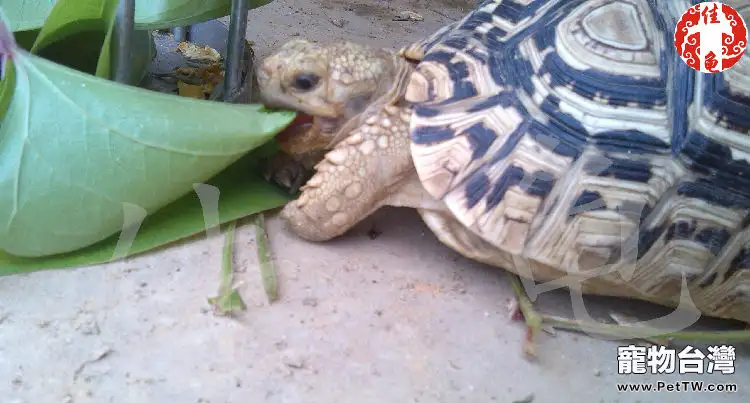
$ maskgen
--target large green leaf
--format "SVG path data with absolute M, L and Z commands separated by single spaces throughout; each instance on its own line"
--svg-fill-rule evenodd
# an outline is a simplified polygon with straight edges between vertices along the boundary
M 52 9 L 35 39 L 31 53 L 86 73 L 109 79 L 114 77 L 113 60 L 114 50 L 117 43 L 112 40 L 115 16 L 118 0 L 59 0 Z M 152 37 L 148 31 L 135 31 L 133 36 L 131 74 L 127 83 L 135 85 L 142 80 L 155 53 Z
M 96 40 L 91 41 L 100 45 L 94 50 L 98 60 L 102 44 L 112 25 L 118 0 L 61 0 L 55 4 L 47 17 L 41 30 L 31 50 L 34 54 L 41 55 L 40 52 L 54 44 L 72 36 L 97 36 Z M 73 54 L 80 53 L 79 49 L 71 48 L 66 51 Z M 87 65 L 97 65 L 95 61 Z M 92 53 L 87 50 L 84 55 Z
M 135 13 L 136 28 L 144 30 L 168 28 L 176 26 L 193 24 L 228 15 L 230 11 L 230 0 L 136 0 Z M 10 21 L 12 31 L 30 30 L 40 28 L 44 23 L 45 19 L 57 0 L 0 0 L 0 7 L 5 9 L 6 16 Z M 273 0 L 250 0 L 247 8 L 252 9 L 269 3 Z
M 288 201 L 287 194 L 255 175 L 247 173 L 255 170 L 253 164 L 258 156 L 254 151 L 231 166 L 206 183 L 218 187 L 220 194 L 218 205 L 218 222 L 222 224 L 259 212 L 277 207 Z M 127 256 L 139 254 L 175 241 L 203 232 L 205 228 L 203 212 L 200 200 L 195 192 L 192 192 L 145 219 L 132 243 Z M 47 257 L 29 258 L 16 257 L 0 251 L 0 276 L 49 269 L 54 269 L 103 263 L 110 261 L 114 256 L 119 238 L 117 234 L 95 244 L 74 252 Z
M 0 80 L 0 127 L 2 127 L 2 122 L 4 121 L 4 117 L 11 100 L 13 89 L 15 85 L 15 70 L 12 64 L 9 63 L 6 67 L 5 77 Z M 2 138 L 0 138 L 0 147 L 2 143 Z M 0 45 L 0 51 L 2 48 Z
M 16 41 L 18 45 L 27 50 L 31 49 L 40 31 L 40 27 L 36 29 L 27 30 L 21 31 L 16 31 L 13 33 Z
M 10 23 L 10 28 L 13 32 L 37 29 L 42 27 L 47 16 L 57 0 L 0 0 L 0 6 L 5 14 Z
M 135 24 L 138 29 L 158 29 L 189 25 L 229 15 L 231 10 L 231 0 L 136 0 L 135 11 Z M 273 0 L 248 0 L 248 8 L 253 9 L 269 3 Z
M 2 96 L 12 96 L 0 129 L 0 199 L 0 249 L 18 256 L 35 257 L 67 252 L 91 245 L 118 232 L 123 224 L 123 202 L 140 206 L 150 214 L 191 191 L 193 183 L 205 181 L 242 156 L 267 141 L 292 121 L 294 112 L 267 112 L 259 105 L 235 105 L 177 97 L 122 85 L 68 68 L 28 53 L 12 44 L 10 52 L 13 76 L 4 79 L 14 81 L 13 91 L 4 91 Z

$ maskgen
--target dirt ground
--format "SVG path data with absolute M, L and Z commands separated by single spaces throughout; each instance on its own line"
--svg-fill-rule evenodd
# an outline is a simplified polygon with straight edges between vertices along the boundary
M 281 300 L 271 305 L 266 302 L 258 272 L 252 224 L 237 226 L 235 262 L 244 285 L 240 289 L 249 309 L 237 320 L 214 316 L 205 300 L 217 291 L 223 238 L 199 238 L 168 249 L 110 265 L 0 278 L 0 403 L 127 402 L 236 403 L 259 402 L 499 402 L 554 403 L 579 402 L 750 402 L 750 357 L 738 357 L 735 375 L 617 375 L 617 346 L 623 343 L 567 333 L 542 334 L 537 343 L 539 360 L 525 360 L 521 351 L 524 327 L 508 318 L 507 302 L 514 296 L 504 272 L 464 259 L 440 244 L 412 210 L 385 208 L 345 236 L 327 244 L 304 243 L 286 232 L 277 218 L 269 218 L 269 234 L 279 276 Z M 259 58 L 294 35 L 319 40 L 346 38 L 387 47 L 400 47 L 461 16 L 474 1 L 410 1 L 278 0 L 250 13 L 248 32 Z M 663 392 L 659 393 L 617 393 L 616 383 L 673 382 L 682 380 L 740 384 L 738 393 Z M 542 306 L 562 308 L 568 297 L 563 292 L 544 295 Z M 424 17 L 421 22 L 395 22 L 392 16 L 407 9 Z M 626 304 L 599 301 L 595 306 L 605 312 Z

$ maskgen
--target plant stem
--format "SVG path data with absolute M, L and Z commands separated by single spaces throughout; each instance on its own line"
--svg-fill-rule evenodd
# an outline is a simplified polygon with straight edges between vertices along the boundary
M 227 315 L 232 316 L 238 311 L 246 309 L 246 306 L 239 293 L 232 285 L 233 281 L 232 252 L 234 236 L 234 231 L 237 221 L 233 220 L 228 223 L 226 233 L 222 256 L 222 262 L 220 276 L 220 283 L 217 297 L 208 298 L 208 302 L 213 308 L 215 313 L 223 316 Z
M 706 331 L 688 331 L 666 332 L 656 337 L 652 336 L 659 331 L 653 328 L 642 326 L 622 324 L 588 323 L 551 315 L 541 314 L 534 309 L 533 304 L 527 296 L 517 275 L 511 275 L 511 284 L 518 299 L 519 308 L 524 317 L 525 323 L 529 331 L 524 349 L 534 356 L 533 342 L 533 338 L 544 324 L 549 325 L 556 329 L 567 330 L 623 339 L 641 339 L 656 344 L 668 344 L 671 340 L 713 342 L 750 342 L 750 330 Z
M 625 339 L 630 338 L 641 338 L 647 341 L 657 344 L 663 344 L 671 340 L 692 341 L 741 342 L 746 342 L 750 341 L 750 330 L 706 331 L 688 331 L 666 332 L 656 338 L 652 337 L 656 330 L 652 328 L 622 324 L 586 323 L 550 315 L 541 314 L 543 323 L 548 324 L 558 329 L 577 331 L 598 334 L 603 336 L 618 337 Z
M 256 237 L 256 243 L 258 260 L 260 267 L 260 271 L 264 290 L 270 304 L 278 299 L 278 288 L 277 279 L 274 266 L 271 261 L 268 237 L 265 227 L 265 220 L 263 212 L 255 215 Z
M 232 251 L 234 240 L 234 233 L 236 225 L 236 221 L 232 220 L 227 225 L 225 239 L 222 256 L 221 276 L 221 280 L 219 288 L 219 293 L 222 294 L 228 291 L 231 287 L 233 277 L 232 260 Z
M 511 283 L 517 298 L 520 310 L 523 315 L 527 330 L 526 339 L 524 342 L 524 351 L 527 355 L 536 356 L 536 352 L 534 346 L 534 339 L 541 329 L 543 319 L 541 315 L 534 309 L 533 304 L 528 297 L 520 281 L 519 277 L 515 275 L 511 275 Z

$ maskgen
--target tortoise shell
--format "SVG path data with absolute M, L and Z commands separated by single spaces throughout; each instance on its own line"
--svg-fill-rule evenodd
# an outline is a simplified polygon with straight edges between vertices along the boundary
M 669 296 L 677 304 L 683 284 L 687 284 L 691 297 L 704 312 L 750 321 L 750 230 L 750 62 L 747 57 L 724 73 L 706 74 L 695 71 L 682 60 L 674 46 L 674 30 L 680 15 L 693 4 L 685 1 L 608 0 L 574 1 L 497 0 L 484 2 L 462 19 L 417 45 L 425 52 L 410 82 L 406 97 L 415 106 L 411 123 L 412 154 L 419 177 L 430 194 L 444 201 L 460 224 L 509 256 L 507 266 L 518 266 L 518 259 L 556 268 L 560 275 L 606 269 L 611 282 L 630 285 L 644 296 Z M 733 2 L 735 8 L 750 22 L 750 2 Z

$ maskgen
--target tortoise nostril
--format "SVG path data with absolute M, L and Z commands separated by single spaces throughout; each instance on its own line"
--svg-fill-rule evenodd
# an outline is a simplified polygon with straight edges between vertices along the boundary
M 259 68 L 256 73 L 258 80 L 263 82 L 268 80 L 269 79 L 269 75 L 261 68 Z
M 257 78 L 259 82 L 265 82 L 269 80 L 273 71 L 273 70 L 267 63 L 263 63 L 257 68 L 256 73 Z

